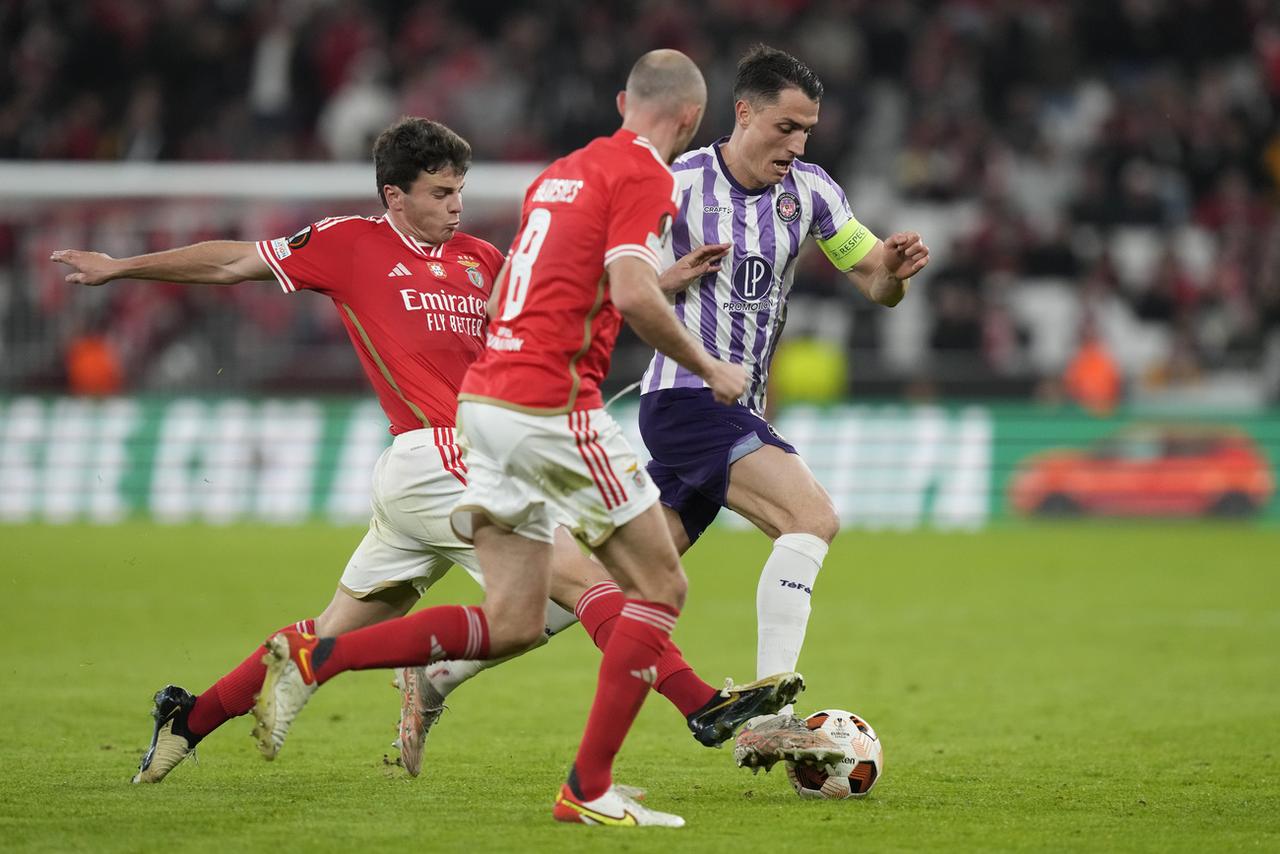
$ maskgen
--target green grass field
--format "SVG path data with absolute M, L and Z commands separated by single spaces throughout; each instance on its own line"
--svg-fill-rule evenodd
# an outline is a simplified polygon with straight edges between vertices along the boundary
M 346 529 L 174 528 L 0 527 L 2 678 L 0 682 L 0 850 L 231 850 L 574 851 L 600 848 L 628 851 L 947 850 L 1280 850 L 1280 532 L 1239 526 L 1062 526 L 1003 528 L 980 534 L 843 534 L 825 565 L 802 665 L 810 686 L 800 709 L 845 706 L 875 725 L 886 747 L 887 775 L 863 802 L 801 802 L 780 771 L 756 777 L 733 766 L 730 752 L 697 747 L 675 710 L 654 694 L 619 759 L 618 778 L 650 788 L 650 803 L 685 815 L 685 830 L 615 831 L 556 825 L 549 804 L 574 752 L 592 691 L 598 654 L 578 629 L 460 689 L 428 746 L 427 769 L 415 781 L 387 762 L 398 705 L 385 673 L 350 674 L 327 686 L 306 709 L 278 761 L 267 765 L 252 748 L 249 717 L 227 724 L 161 786 L 135 787 L 127 783 L 150 736 L 150 694 L 170 680 L 200 692 L 273 628 L 321 610 L 360 531 Z M 760 535 L 715 532 L 689 556 L 690 599 L 675 636 L 705 678 L 753 676 L 755 578 L 768 546 Z M 432 601 L 476 601 L 475 587 L 461 572 L 434 591 Z

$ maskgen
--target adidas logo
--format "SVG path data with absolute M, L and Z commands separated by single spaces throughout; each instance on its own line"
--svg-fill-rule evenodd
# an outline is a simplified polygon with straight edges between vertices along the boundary
M 430 661 L 435 662 L 447 658 L 446 653 L 434 634 L 431 636 Z M 399 275 L 410 275 L 407 272 Z M 392 275 L 396 275 L 393 271 Z
M 388 277 L 411 276 L 412 274 L 406 266 L 402 263 L 397 263 L 393 269 L 388 273 Z
M 630 675 L 650 685 L 655 685 L 657 676 L 656 666 L 651 666 L 640 670 L 634 670 L 630 671 Z

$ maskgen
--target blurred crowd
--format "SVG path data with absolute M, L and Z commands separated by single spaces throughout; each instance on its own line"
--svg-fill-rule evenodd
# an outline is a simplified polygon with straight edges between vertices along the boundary
M 803 260 L 790 334 L 816 336 L 859 356 L 851 373 L 853 389 L 1068 395 L 1104 410 L 1122 396 L 1196 387 L 1208 377 L 1241 376 L 1274 400 L 1280 384 L 1280 27 L 1280 7 L 1268 0 L 900 0 L 709 0 L 705 2 L 391 2 L 387 0 L 9 0 L 0 9 L 0 158 L 99 160 L 365 160 L 374 134 L 400 114 L 422 114 L 448 123 L 471 141 L 477 160 L 545 161 L 617 126 L 612 99 L 636 55 L 658 45 L 683 49 L 707 72 L 711 102 L 698 145 L 729 131 L 731 82 L 737 57 L 755 40 L 788 49 L 812 65 L 826 82 L 820 125 L 805 156 L 842 179 L 857 214 L 881 233 L 908 226 L 924 233 L 935 260 L 915 293 L 892 313 L 859 302 L 816 255 Z M 32 269 L 51 237 L 30 235 L 11 216 L 0 223 L 0 265 L 15 292 L 0 303 L 0 349 L 20 346 L 20 329 L 39 329 L 45 346 L 12 363 L 8 384 L 40 384 L 69 371 L 68 347 L 86 338 L 129 351 L 116 380 L 130 389 L 198 384 L 213 352 L 239 350 L 254 331 L 234 330 L 235 300 L 173 288 L 129 289 L 97 297 L 75 322 L 41 316 L 68 304 L 40 292 L 57 279 Z M 252 311 L 263 346 L 280 347 L 284 364 L 318 342 L 341 347 L 341 327 L 293 305 Z M 139 226 L 130 247 L 142 252 L 176 236 L 276 236 L 241 232 L 243 217 L 184 232 Z M 148 348 L 122 339 L 121 328 L 155 319 L 152 302 L 178 320 Z M 175 345 L 196 353 L 161 378 L 151 368 Z M 513 222 L 485 223 L 496 243 L 506 244 Z M 643 351 L 621 353 L 620 371 L 643 366 Z M 47 350 L 48 336 L 64 338 L 58 361 Z

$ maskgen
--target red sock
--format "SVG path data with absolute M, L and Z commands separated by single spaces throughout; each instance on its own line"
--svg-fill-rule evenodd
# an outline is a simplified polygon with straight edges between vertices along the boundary
M 575 614 L 593 642 L 603 651 L 606 647 L 611 636 L 617 619 L 620 615 L 625 602 L 625 598 L 619 586 L 613 581 L 603 581 L 594 585 L 584 592 L 575 607 Z
M 683 657 L 681 651 L 674 642 L 669 642 L 658 662 L 655 689 L 676 706 L 683 716 L 687 717 L 707 704 L 718 691 L 700 678 Z
M 575 760 L 571 783 L 576 784 L 577 794 L 587 800 L 599 797 L 611 786 L 611 770 L 614 758 L 641 707 L 649 689 L 657 679 L 657 662 L 666 646 L 677 615 L 676 611 L 663 604 L 628 599 L 615 623 L 600 669 L 597 688 L 584 736 Z
M 655 688 L 676 706 L 685 717 L 703 707 L 717 691 L 697 675 L 683 658 L 681 651 L 673 642 L 669 642 L 658 661 Z M 575 608 L 575 614 L 596 645 L 602 650 L 606 648 L 624 604 L 625 600 L 618 585 L 610 580 L 592 586 L 581 597 Z
M 401 618 L 366 627 L 332 638 L 324 638 L 313 654 L 313 665 L 318 684 L 322 684 L 339 673 L 349 670 L 377 669 L 423 665 L 446 659 L 468 660 L 487 659 L 489 654 L 489 636 L 487 622 L 482 609 L 476 606 L 439 606 L 425 609 Z
M 189 715 L 188 726 L 192 733 L 199 736 L 206 735 L 230 719 L 248 713 L 253 705 L 255 696 L 261 687 L 266 671 L 261 659 L 266 652 L 265 646 L 259 646 L 255 651 L 198 697 Z M 308 619 L 282 628 L 314 633 L 314 620 Z

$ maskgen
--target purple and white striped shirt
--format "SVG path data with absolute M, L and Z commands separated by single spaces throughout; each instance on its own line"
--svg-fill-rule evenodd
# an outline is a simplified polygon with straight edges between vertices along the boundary
M 718 273 L 710 274 L 671 298 L 677 315 L 711 355 L 744 365 L 749 374 L 749 384 L 740 402 L 756 413 L 763 413 L 769 367 L 785 322 L 785 305 L 794 276 L 795 261 L 805 237 L 830 238 L 853 217 L 843 190 L 821 167 L 796 160 L 781 183 L 756 190 L 745 190 L 730 174 L 719 150 L 728 138 L 682 155 L 671 167 L 677 179 L 679 199 L 664 269 L 695 248 L 710 243 L 732 243 Z M 657 352 L 641 380 L 642 395 L 667 388 L 705 388 L 703 380 Z

